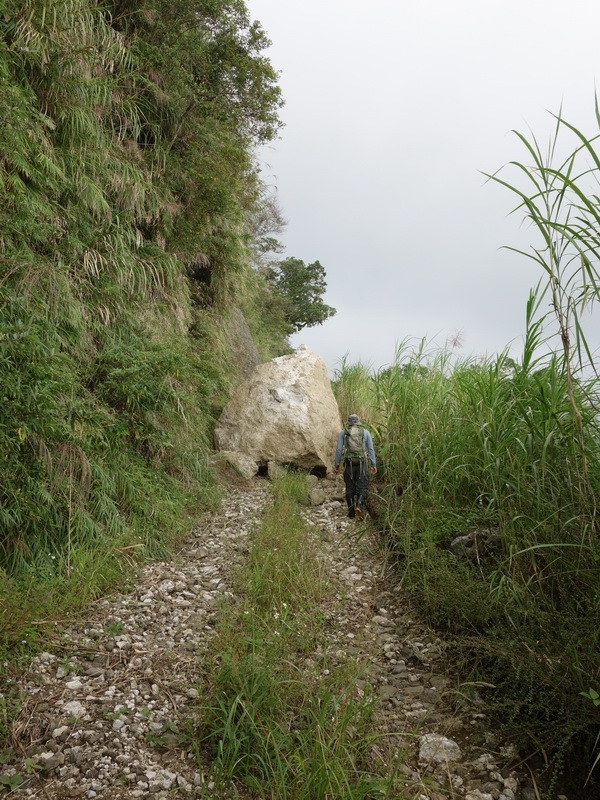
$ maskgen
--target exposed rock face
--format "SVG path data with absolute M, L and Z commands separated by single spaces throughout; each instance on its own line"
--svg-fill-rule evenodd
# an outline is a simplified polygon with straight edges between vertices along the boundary
M 260 364 L 261 360 L 247 322 L 241 310 L 234 307 L 231 311 L 229 325 L 226 330 L 228 342 L 234 357 L 238 372 L 242 379 L 248 378 L 252 373 L 255 367 Z
M 243 453 L 262 465 L 272 461 L 282 464 L 290 464 L 309 469 L 319 468 L 325 470 L 332 466 L 337 435 L 341 429 L 341 420 L 325 365 L 321 358 L 304 346 L 300 346 L 293 354 L 280 357 L 257 367 L 249 378 L 239 386 L 223 412 L 215 431 L 216 449 Z

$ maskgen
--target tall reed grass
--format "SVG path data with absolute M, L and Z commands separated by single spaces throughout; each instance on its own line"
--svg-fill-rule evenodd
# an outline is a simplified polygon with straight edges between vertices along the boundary
M 600 684 L 600 570 L 595 515 L 586 486 L 590 479 L 596 492 L 600 475 L 600 441 L 596 378 L 576 383 L 574 390 L 581 416 L 587 462 L 584 475 L 578 426 L 570 402 L 567 370 L 561 353 L 534 358 L 527 350 L 517 362 L 504 354 L 488 360 L 454 360 L 448 351 L 427 354 L 422 350 L 400 350 L 393 367 L 363 378 L 364 384 L 354 395 L 371 398 L 366 414 L 374 423 L 376 446 L 386 483 L 376 490 L 385 497 L 383 526 L 391 533 L 403 582 L 431 623 L 446 630 L 478 676 L 497 687 L 489 696 L 502 707 L 502 719 L 514 734 L 556 754 L 581 747 L 590 759 L 597 731 L 597 709 L 581 695 Z M 449 547 L 458 536 L 472 534 L 478 539 L 470 557 L 456 557 Z M 347 385 L 342 372 L 337 386 L 343 393 Z
M 600 685 L 600 575 L 595 513 L 587 487 L 590 480 L 596 493 L 600 476 L 600 440 L 596 378 L 569 385 L 568 371 L 562 354 L 533 355 L 528 349 L 518 361 L 505 354 L 488 360 L 457 360 L 447 351 L 427 354 L 422 347 L 411 352 L 406 345 L 390 368 L 362 377 L 363 387 L 355 386 L 355 371 L 349 370 L 353 395 L 371 399 L 365 414 L 372 423 L 385 482 L 377 491 L 385 496 L 386 517 L 380 521 L 392 535 L 403 580 L 417 604 L 435 625 L 445 628 L 464 649 L 487 682 L 496 686 L 492 699 L 504 708 L 504 720 L 543 747 L 556 753 L 568 747 L 586 747 L 590 756 L 597 731 L 597 709 L 580 694 Z M 449 548 L 454 538 L 477 531 L 479 545 L 472 557 L 458 558 Z M 569 391 L 577 398 L 587 462 L 582 463 L 578 420 L 574 416 Z M 349 382 L 342 370 L 335 387 L 341 402 Z
M 523 353 L 515 359 L 506 352 L 494 358 L 459 360 L 446 350 L 427 354 L 424 347 L 401 346 L 391 368 L 366 374 L 364 368 L 343 363 L 335 384 L 340 406 L 362 398 L 367 405 L 364 415 L 371 421 L 386 481 L 387 515 L 383 522 L 395 541 L 399 568 L 420 607 L 436 625 L 446 627 L 494 689 L 489 692 L 509 728 L 545 754 L 553 753 L 555 777 L 566 764 L 588 764 L 588 797 L 595 797 L 593 766 L 598 766 L 598 706 L 594 701 L 600 682 L 600 583 L 597 505 L 600 486 L 600 425 L 597 368 L 583 322 L 600 297 L 599 203 L 597 193 L 600 159 L 596 149 L 600 134 L 588 138 L 559 113 L 547 150 L 534 138 L 516 134 L 526 153 L 526 161 L 515 161 L 490 177 L 518 197 L 517 211 L 526 216 L 539 240 L 521 254 L 536 265 L 542 275 L 527 304 Z M 460 535 L 470 535 L 479 542 L 468 557 L 458 557 L 449 545 Z M 596 116 L 600 126 L 600 109 L 596 100 Z

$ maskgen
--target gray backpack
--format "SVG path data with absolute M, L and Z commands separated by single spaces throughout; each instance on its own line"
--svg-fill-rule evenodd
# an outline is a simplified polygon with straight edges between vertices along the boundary
M 368 456 L 365 444 L 365 429 L 360 425 L 353 425 L 345 428 L 345 437 L 344 456 L 346 460 L 352 463 L 358 463 L 366 460 Z

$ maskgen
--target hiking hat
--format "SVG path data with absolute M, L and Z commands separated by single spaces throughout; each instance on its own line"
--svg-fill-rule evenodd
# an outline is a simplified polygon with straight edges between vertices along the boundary
M 348 418 L 347 423 L 350 425 L 356 425 L 360 423 L 360 419 L 358 415 L 354 414 L 351 414 Z

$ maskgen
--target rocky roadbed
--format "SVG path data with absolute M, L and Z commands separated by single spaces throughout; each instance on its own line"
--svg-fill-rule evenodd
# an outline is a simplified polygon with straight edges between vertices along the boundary
M 89 608 L 85 620 L 63 627 L 54 647 L 36 656 L 20 681 L 24 705 L 12 728 L 13 748 L 19 755 L 18 762 L 0 767 L 3 776 L 19 775 L 25 779 L 14 795 L 59 800 L 66 798 L 211 798 L 212 786 L 179 736 L 199 702 L 198 659 L 213 635 L 218 602 L 230 589 L 231 567 L 247 554 L 247 535 L 270 497 L 267 481 L 256 478 L 243 487 L 231 488 L 220 512 L 205 516 L 190 533 L 174 560 L 147 565 L 132 592 L 107 597 Z M 403 608 L 402 595 L 390 574 L 377 536 L 346 517 L 341 481 L 320 481 L 322 505 L 305 507 L 305 516 L 321 546 L 321 553 L 335 588 L 326 610 L 331 660 L 358 657 L 368 665 L 358 691 L 370 687 L 381 698 L 376 724 L 382 735 L 373 754 L 374 760 L 402 752 L 400 771 L 406 783 L 405 797 L 423 800 L 538 800 L 527 774 L 512 767 L 519 761 L 516 753 L 497 747 L 491 721 L 477 697 L 456 715 L 451 708 L 454 683 L 444 672 L 441 641 Z

